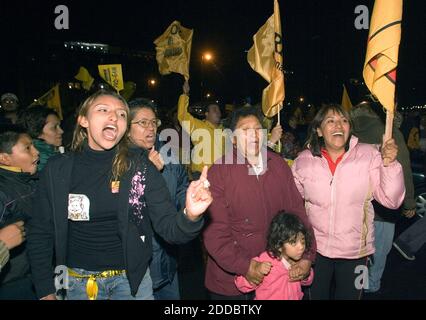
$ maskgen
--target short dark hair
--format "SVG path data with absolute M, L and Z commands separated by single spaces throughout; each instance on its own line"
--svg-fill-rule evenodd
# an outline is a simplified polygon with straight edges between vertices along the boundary
M 23 127 L 16 125 L 2 125 L 0 128 L 0 153 L 6 153 L 11 154 L 13 146 L 15 146 L 17 142 L 22 135 L 27 133 Z
M 272 257 L 279 258 L 281 257 L 281 249 L 284 243 L 292 242 L 296 240 L 299 233 L 305 237 L 305 250 L 310 250 L 312 243 L 312 236 L 301 220 L 297 215 L 280 211 L 272 220 L 269 229 L 267 239 L 267 251 Z
M 21 112 L 18 117 L 17 124 L 25 128 L 30 137 L 34 139 L 38 138 L 42 134 L 44 126 L 46 125 L 47 117 L 50 115 L 54 115 L 60 118 L 56 111 L 52 109 L 45 106 L 32 106 L 34 107 L 29 107 Z
M 317 131 L 329 111 L 331 110 L 341 115 L 347 119 L 350 125 L 350 132 L 348 140 L 346 143 L 345 150 L 348 151 L 349 147 L 351 133 L 353 126 L 351 118 L 349 114 L 341 105 L 332 103 L 333 104 L 327 104 L 322 106 L 317 113 L 311 123 L 308 130 L 308 135 L 307 140 L 305 144 L 305 148 L 309 149 L 313 156 L 321 157 L 321 150 L 325 145 L 323 137 L 319 137 Z
M 209 112 L 210 106 L 214 105 L 218 106 L 221 111 L 222 111 L 221 105 L 216 101 L 212 100 L 205 100 L 207 101 L 202 101 L 201 104 L 203 112 L 204 113 Z
M 130 100 L 128 104 L 129 106 L 130 112 L 129 117 L 130 115 L 130 120 L 133 120 L 137 112 L 141 109 L 150 109 L 155 115 L 157 118 L 157 105 L 151 100 L 147 98 L 137 98 Z
M 237 109 L 232 113 L 229 123 L 229 127 L 233 132 L 236 128 L 237 124 L 241 118 L 245 118 L 251 116 L 252 116 L 256 117 L 259 121 L 261 124 L 261 116 L 257 108 L 251 107 L 242 107 Z

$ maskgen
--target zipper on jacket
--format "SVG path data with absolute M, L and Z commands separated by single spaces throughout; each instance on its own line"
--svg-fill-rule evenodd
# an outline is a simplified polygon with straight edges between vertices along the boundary
M 327 252 L 328 254 L 331 238 L 333 236 L 332 227 L 334 218 L 335 204 L 335 188 L 334 177 L 333 175 L 330 182 L 331 190 L 330 209 L 329 217 L 328 234 L 327 243 L 325 252 Z M 337 167 L 336 170 L 337 172 Z

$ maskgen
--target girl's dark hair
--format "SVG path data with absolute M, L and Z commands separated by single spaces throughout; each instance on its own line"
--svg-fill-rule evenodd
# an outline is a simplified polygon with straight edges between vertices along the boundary
M 112 173 L 112 181 L 117 180 L 129 169 L 128 156 L 128 144 L 127 134 L 126 133 L 117 145 L 117 152 L 113 160 Z M 111 96 L 122 102 L 126 109 L 127 115 L 127 126 L 126 130 L 128 130 L 130 124 L 129 109 L 128 105 L 125 99 L 114 91 L 103 90 L 99 90 L 87 98 L 80 106 L 78 114 L 78 119 L 81 117 L 86 117 L 90 109 L 97 98 L 104 96 Z M 70 149 L 75 152 L 81 152 L 84 144 L 87 140 L 87 130 L 81 126 L 78 121 L 74 131 L 72 144 Z
M 304 147 L 310 150 L 313 156 L 321 157 L 321 150 L 325 145 L 323 137 L 319 137 L 317 131 L 329 111 L 331 110 L 334 112 L 339 114 L 347 119 L 350 125 L 350 131 L 348 140 L 346 143 L 345 150 L 347 151 L 349 148 L 350 139 L 352 127 L 353 127 L 351 118 L 349 114 L 341 105 L 337 104 L 326 104 L 321 107 L 315 116 L 310 125 L 308 131 L 308 135 L 307 140 Z
M 21 112 L 16 123 L 26 129 L 31 138 L 36 139 L 42 134 L 44 126 L 46 125 L 47 117 L 50 115 L 54 115 L 59 118 L 57 112 L 50 108 L 43 106 L 36 105 L 38 106 L 33 106 L 29 107 Z
M 237 124 L 241 118 L 245 118 L 250 116 L 254 116 L 258 119 L 260 123 L 262 123 L 261 118 L 259 112 L 256 108 L 252 107 L 240 107 L 233 112 L 230 118 L 229 125 L 229 127 L 233 132 L 236 128 Z
M 2 125 L 0 128 L 0 153 L 5 153 L 10 154 L 12 153 L 12 149 L 16 144 L 22 135 L 27 134 L 26 130 L 20 126 L 16 125 Z
M 277 258 L 281 258 L 281 250 L 284 243 L 289 243 L 296 241 L 298 235 L 301 234 L 305 237 L 305 250 L 310 250 L 312 242 L 312 237 L 310 233 L 303 223 L 297 215 L 280 211 L 272 220 L 269 229 L 267 239 L 267 246 L 266 250 L 272 257 Z

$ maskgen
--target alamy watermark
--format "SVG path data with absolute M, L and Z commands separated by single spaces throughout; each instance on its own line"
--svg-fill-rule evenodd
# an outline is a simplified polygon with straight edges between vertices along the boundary
M 55 18 L 54 24 L 56 29 L 59 30 L 68 30 L 69 28 L 69 10 L 67 6 L 65 5 L 59 5 L 55 7 L 54 13 L 59 15 Z
M 267 145 L 266 146 L 267 129 L 237 129 L 233 132 L 229 129 L 215 129 L 212 136 L 211 131 L 206 129 L 200 128 L 192 131 L 191 136 L 184 134 L 181 140 L 178 133 L 175 129 L 165 129 L 160 132 L 159 136 L 159 140 L 166 143 L 159 150 L 165 164 L 183 164 L 187 165 L 191 164 L 200 165 L 204 164 L 209 165 L 214 163 L 221 164 L 246 164 L 247 160 L 244 155 L 248 153 L 258 152 L 262 159 L 266 159 Z M 187 133 L 191 123 L 185 120 L 182 125 Z M 190 148 L 191 139 L 195 142 L 192 151 Z M 234 158 L 232 149 L 236 148 L 236 159 Z M 249 174 L 256 174 L 251 166 Z M 262 172 L 266 169 L 267 163 L 265 160 Z M 181 159 L 176 158 L 179 153 L 181 155 Z
M 368 266 L 364 265 L 359 265 L 354 269 L 355 274 L 359 274 L 360 275 L 355 278 L 355 282 L 354 284 L 356 289 L 359 290 L 363 290 L 361 289 L 368 290 L 369 288 L 369 273 Z
M 369 28 L 369 10 L 367 6 L 363 5 L 359 5 L 355 7 L 354 13 L 358 15 L 355 19 L 354 24 L 355 28 L 358 30 L 368 30 Z

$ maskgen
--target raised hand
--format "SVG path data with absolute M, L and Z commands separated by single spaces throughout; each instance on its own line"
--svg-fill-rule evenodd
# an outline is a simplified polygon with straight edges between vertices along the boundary
M 280 124 L 277 124 L 271 131 L 271 136 L 269 140 L 271 143 L 275 144 L 281 139 L 283 132 L 283 130 Z
M 154 164 L 158 171 L 161 171 L 164 167 L 164 161 L 161 155 L 158 151 L 155 150 L 155 146 L 154 148 L 153 146 L 148 155 L 149 160 Z
M 199 180 L 191 182 L 187 190 L 186 201 L 186 214 L 189 219 L 194 221 L 198 219 L 205 211 L 211 203 L 213 199 L 209 190 L 209 183 L 207 177 L 208 167 L 204 166 L 202 173 Z
M 398 152 L 398 147 L 395 143 L 394 139 L 390 139 L 386 141 L 384 141 L 384 137 L 383 136 L 383 141 L 381 149 L 382 158 L 384 161 L 384 165 L 387 166 L 391 163 L 394 162 L 397 156 Z
M 189 95 L 190 89 L 189 82 L 190 81 L 186 80 L 185 81 L 182 88 L 183 89 L 183 93 L 187 95 Z

